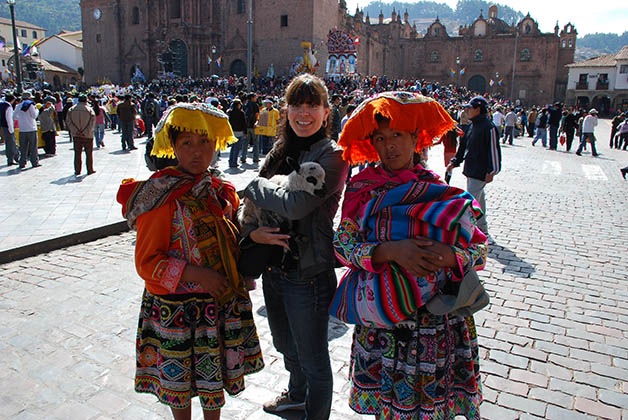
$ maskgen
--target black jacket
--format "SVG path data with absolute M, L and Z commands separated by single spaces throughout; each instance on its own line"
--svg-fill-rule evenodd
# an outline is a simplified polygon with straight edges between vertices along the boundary
M 247 129 L 246 121 L 244 112 L 240 108 L 232 107 L 226 112 L 229 118 L 229 122 L 231 126 L 233 131 L 238 131 L 245 132 Z
M 501 151 L 499 141 L 499 136 L 495 126 L 487 114 L 481 114 L 471 119 L 472 124 L 466 135 L 461 138 L 459 147 L 455 157 L 450 161 L 455 167 L 460 166 L 463 160 L 465 162 L 463 174 L 468 177 L 484 181 L 487 174 L 496 174 L 500 172 L 501 168 Z

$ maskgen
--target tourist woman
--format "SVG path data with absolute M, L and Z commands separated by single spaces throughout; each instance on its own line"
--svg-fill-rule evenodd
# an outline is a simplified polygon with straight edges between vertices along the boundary
M 417 152 L 432 144 L 433 139 L 454 128 L 454 121 L 434 99 L 407 92 L 386 92 L 365 101 L 354 112 L 345 126 L 339 141 L 345 160 L 352 164 L 368 161 L 380 161 L 379 166 L 366 168 L 350 180 L 345 193 L 340 224 L 334 240 L 335 251 L 340 261 L 349 268 L 331 305 L 331 313 L 341 319 L 357 324 L 354 330 L 350 365 L 351 390 L 349 404 L 357 413 L 374 415 L 379 419 L 449 419 L 463 414 L 469 419 L 478 419 L 481 394 L 477 337 L 472 316 L 434 315 L 426 307 L 428 301 L 439 293 L 454 294 L 466 272 L 483 268 L 487 250 L 486 238 L 475 225 L 475 218 L 481 214 L 478 203 L 465 191 L 445 185 L 438 176 L 416 161 Z M 382 287 L 367 280 L 377 278 L 408 286 L 407 293 L 400 295 L 406 302 L 380 299 L 386 294 Z M 355 279 L 354 287 L 347 284 Z
M 342 150 L 327 136 L 329 105 L 327 90 L 323 81 L 315 76 L 304 74 L 293 79 L 286 89 L 287 121 L 283 126 L 281 135 L 268 155 L 260 171 L 260 177 L 252 181 L 245 190 L 244 197 L 263 209 L 272 211 L 292 221 L 293 237 L 268 226 L 242 226 L 248 238 L 242 244 L 243 250 L 252 243 L 280 245 L 286 249 L 286 253 L 278 246 L 279 253 L 271 259 L 263 275 L 263 289 L 269 324 L 275 348 L 283 355 L 286 368 L 290 374 L 288 390 L 263 406 L 266 412 L 280 412 L 287 409 L 305 409 L 305 418 L 309 420 L 329 419 L 332 397 L 332 374 L 327 342 L 328 306 L 336 286 L 334 250 L 332 246 L 333 230 L 333 218 L 338 208 L 348 169 L 342 158 Z M 300 191 L 287 191 L 266 179 L 276 174 L 289 174 L 293 170 L 287 162 L 289 157 L 299 163 L 316 161 L 324 168 L 326 192 L 319 196 Z
M 118 200 L 123 206 L 123 214 L 131 227 L 137 230 L 135 261 L 138 273 L 145 283 L 138 328 L 135 385 L 136 392 L 155 394 L 162 403 L 170 407 L 175 419 L 191 419 L 191 397 L 199 396 L 205 419 L 218 419 L 225 399 L 223 390 L 235 395 L 244 389 L 243 376 L 263 369 L 263 362 L 258 338 L 252 315 L 251 301 L 243 280 L 236 268 L 238 253 L 238 229 L 232 221 L 239 202 L 234 186 L 207 170 L 216 150 L 224 150 L 228 143 L 236 141 L 225 113 L 207 105 L 182 103 L 168 109 L 157 125 L 152 153 L 159 157 L 176 157 L 179 165 L 158 171 L 148 181 L 123 183 L 118 193 Z

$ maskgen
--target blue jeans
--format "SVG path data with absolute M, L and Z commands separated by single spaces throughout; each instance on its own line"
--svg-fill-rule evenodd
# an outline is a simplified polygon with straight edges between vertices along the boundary
M 542 140 L 542 144 L 545 148 L 547 144 L 547 129 L 545 128 L 537 127 L 535 136 L 532 142 L 532 145 L 536 145 L 534 144 L 540 139 Z
M 105 125 L 103 124 L 96 124 L 94 127 L 94 136 L 96 144 L 97 147 L 104 146 L 104 142 L 103 142 L 105 130 Z
M 255 128 L 248 128 L 246 135 L 247 142 L 243 144 L 241 161 L 245 164 L 249 145 L 253 145 L 253 161 L 258 163 L 259 159 L 259 147 L 258 136 L 254 132 Z
M 259 135 L 259 146 L 262 154 L 268 154 L 272 148 L 273 144 L 272 143 L 272 137 L 267 136 L 263 135 Z
M 232 144 L 229 157 L 229 167 L 237 167 L 237 161 L 243 144 L 246 143 L 246 140 L 243 132 L 234 132 L 234 134 L 238 140 L 237 142 Z
M 295 272 L 286 273 L 275 267 L 271 267 L 263 275 L 263 289 L 269 324 L 275 348 L 283 355 L 285 367 L 290 374 L 288 390 L 293 401 L 306 401 L 306 420 L 325 420 L 329 418 L 332 401 L 333 379 L 328 349 L 328 323 L 329 319 L 328 308 L 336 288 L 336 277 L 333 271 L 325 272 L 310 278 L 302 278 Z
M 505 129 L 505 134 L 504 136 L 503 143 L 506 143 L 507 140 L 511 145 L 513 144 L 514 130 L 514 126 L 506 126 Z
M 596 156 L 598 155 L 595 144 L 596 139 L 593 133 L 587 132 L 582 134 L 579 146 L 576 152 L 577 154 L 581 154 L 582 150 L 586 147 L 587 139 L 590 139 L 591 148 L 592 154 L 592 156 Z

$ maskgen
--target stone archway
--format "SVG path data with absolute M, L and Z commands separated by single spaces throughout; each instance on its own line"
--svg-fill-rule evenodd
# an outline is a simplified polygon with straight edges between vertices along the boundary
M 188 70 L 188 48 L 184 41 L 179 39 L 175 39 L 170 42 L 170 49 L 172 52 L 172 70 L 174 74 L 180 77 L 187 77 L 189 73 Z
M 615 111 L 628 111 L 628 95 L 626 94 L 619 94 L 614 98 L 612 106 Z
M 235 60 L 231 62 L 229 73 L 231 75 L 242 76 L 246 76 L 247 72 L 246 69 L 246 65 L 242 60 L 238 59 Z
M 484 94 L 486 91 L 486 80 L 483 76 L 479 75 L 473 75 L 469 80 L 467 84 L 468 89 L 472 91 L 479 92 L 477 93 Z
M 596 109 L 601 115 L 607 115 L 610 113 L 611 101 L 610 97 L 606 95 L 599 95 L 594 97 L 591 103 L 591 107 Z
M 576 99 L 576 106 L 581 108 L 588 109 L 589 107 L 590 102 L 590 98 L 587 96 L 578 96 Z

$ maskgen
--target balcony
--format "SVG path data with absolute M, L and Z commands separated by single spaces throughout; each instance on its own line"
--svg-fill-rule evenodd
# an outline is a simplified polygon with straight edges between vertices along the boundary
M 588 83 L 586 82 L 578 82 L 576 85 L 576 90 L 587 90 L 588 88 Z
M 596 90 L 608 90 L 609 86 L 609 82 L 607 81 L 601 82 L 603 81 L 597 81 L 596 86 Z

